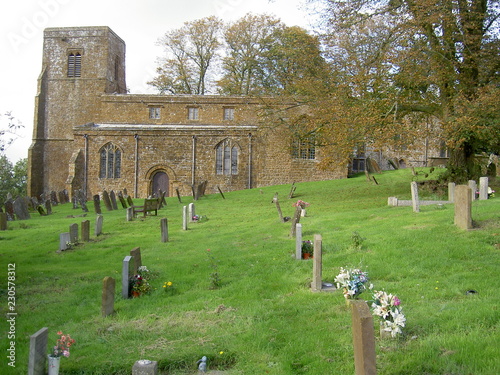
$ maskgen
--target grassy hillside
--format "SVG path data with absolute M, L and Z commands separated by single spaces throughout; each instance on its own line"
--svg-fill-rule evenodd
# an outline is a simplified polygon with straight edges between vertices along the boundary
M 500 198 L 474 202 L 472 211 L 476 229 L 467 232 L 454 227 L 454 206 L 421 206 L 421 213 L 413 213 L 411 207 L 387 207 L 387 196 L 409 199 L 412 176 L 408 169 L 376 175 L 379 185 L 368 183 L 364 176 L 341 180 L 297 184 L 294 200 L 287 199 L 290 185 L 225 193 L 226 200 L 219 195 L 208 195 L 196 202 L 196 214 L 208 216 L 207 221 L 188 225 L 190 230 L 182 231 L 182 206 L 193 201 L 186 196 L 180 205 L 176 198 L 168 198 L 166 207 L 155 217 L 126 222 L 124 209 L 104 213 L 104 234 L 88 243 L 78 245 L 72 250 L 58 253 L 59 233 L 68 231 L 69 225 L 89 218 L 92 229 L 96 221 L 93 212 L 83 219 L 81 210 L 73 210 L 70 204 L 55 206 L 53 215 L 44 217 L 33 214 L 30 221 L 9 222 L 9 230 L 0 233 L 0 259 L 4 275 L 0 280 L 3 313 L 7 312 L 7 264 L 16 264 L 16 369 L 9 367 L 5 358 L 0 361 L 2 374 L 26 374 L 30 336 L 44 326 L 49 328 L 49 345 L 55 343 L 57 330 L 70 334 L 76 341 L 69 358 L 62 358 L 61 374 L 130 374 L 134 361 L 145 358 L 158 361 L 162 374 L 196 374 L 196 361 L 204 355 L 208 356 L 210 369 L 226 370 L 226 374 L 352 374 L 354 369 L 350 315 L 341 293 L 312 293 L 309 287 L 312 277 L 312 260 L 294 260 L 295 240 L 289 237 L 290 223 L 281 223 L 271 199 L 278 191 L 283 214 L 292 216 L 297 198 L 309 202 L 308 215 L 302 219 L 304 241 L 320 233 L 323 238 L 323 280 L 332 282 L 341 267 L 354 266 L 366 269 L 376 289 L 383 289 L 400 297 L 407 320 L 405 334 L 397 339 L 377 339 L 377 365 L 380 374 L 500 374 L 499 296 L 497 276 L 500 262 Z M 143 264 L 160 275 L 151 283 L 156 288 L 151 295 L 125 300 L 121 298 L 121 270 L 123 258 L 137 245 L 141 248 Z M 116 278 L 115 315 L 104 318 L 100 314 L 102 281 L 106 275 Z M 170 242 L 160 242 L 160 220 L 168 217 Z M 221 288 L 210 289 L 214 263 L 221 282 Z M 7 323 L 2 323 L 2 352 L 7 352 Z M 353 246 L 353 232 L 363 239 L 361 249 Z M 166 293 L 162 286 L 170 280 L 176 293 Z M 472 288 L 479 293 L 465 295 Z M 360 296 L 370 300 L 369 293 Z

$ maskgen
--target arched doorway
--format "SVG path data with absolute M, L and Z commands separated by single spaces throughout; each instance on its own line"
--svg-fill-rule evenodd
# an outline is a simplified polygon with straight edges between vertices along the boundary
M 152 180 L 152 185 L 151 183 L 152 188 L 151 195 L 157 197 L 158 197 L 158 191 L 161 189 L 163 193 L 164 191 L 167 198 L 169 195 L 169 179 L 168 174 L 162 171 L 158 171 L 153 175 Z

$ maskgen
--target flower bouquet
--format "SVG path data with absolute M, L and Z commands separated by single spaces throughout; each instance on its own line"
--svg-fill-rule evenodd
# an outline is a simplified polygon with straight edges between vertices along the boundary
M 340 272 L 336 277 L 335 280 L 338 289 L 342 288 L 345 299 L 357 299 L 358 297 L 364 290 L 374 288 L 371 283 L 368 288 L 365 284 L 369 281 L 367 272 L 362 271 L 359 269 L 345 269 L 341 267 Z
M 71 338 L 69 334 L 64 335 L 61 331 L 56 332 L 60 337 L 57 339 L 56 344 L 49 355 L 51 357 L 59 357 L 63 356 L 65 357 L 69 357 L 70 353 L 70 348 L 75 342 L 75 340 Z
M 130 290 L 133 297 L 137 297 L 143 294 L 148 294 L 152 291 L 152 287 L 149 282 L 152 279 L 156 277 L 156 274 L 148 269 L 146 266 L 140 266 L 138 269 L 137 274 L 132 277 L 130 283 Z
M 299 207 L 303 209 L 304 209 L 310 205 L 309 203 L 301 200 L 298 200 L 297 202 L 292 205 L 295 207 Z
M 388 294 L 384 291 L 374 291 L 373 296 L 373 304 L 372 302 L 373 315 L 378 316 L 381 320 L 380 324 L 381 326 L 381 332 L 389 332 L 393 338 L 402 333 L 401 327 L 405 327 L 406 318 L 402 312 L 400 305 L 401 303 L 398 297 L 392 294 Z
M 314 251 L 312 242 L 309 240 L 305 240 L 307 241 L 302 241 L 302 248 L 301 246 L 302 254 L 302 258 L 304 259 L 308 259 L 313 257 L 313 255 Z

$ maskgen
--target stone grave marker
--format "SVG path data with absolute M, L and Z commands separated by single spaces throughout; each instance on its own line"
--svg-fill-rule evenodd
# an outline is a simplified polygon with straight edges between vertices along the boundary
M 127 202 L 129 205 L 129 206 L 133 206 L 134 204 L 132 199 L 131 196 L 128 195 L 126 196 Z
M 488 189 L 489 181 L 488 177 L 480 177 L 479 184 L 479 200 L 487 200 L 488 198 Z
M 167 203 L 165 199 L 166 191 L 161 191 L 163 190 L 159 189 L 159 209 L 163 208 L 162 207 L 167 205 Z
M 296 232 L 296 223 L 297 225 L 300 221 L 301 215 L 301 210 L 302 210 L 300 206 L 297 206 L 293 217 L 292 222 L 290 234 L 291 237 L 294 237 Z
M 52 207 L 51 200 L 46 200 L 45 203 L 46 214 L 48 215 L 52 214 Z
M 109 195 L 107 191 L 105 189 L 102 193 L 104 203 L 105 203 L 106 208 L 108 211 L 112 211 L 113 209 Z
M 222 191 L 218 185 L 217 184 L 217 188 L 222 198 L 225 199 L 225 197 Z
M 188 206 L 189 220 L 189 222 L 193 222 L 194 221 L 193 218 L 196 214 L 195 211 L 195 207 L 194 203 L 190 203 Z
M 65 200 L 64 192 L 63 191 L 59 191 L 58 194 L 59 201 L 61 204 L 66 203 Z
M 95 227 L 95 235 L 96 237 L 102 234 L 103 222 L 103 215 L 99 215 L 98 213 L 96 220 Z
M 14 207 L 12 199 L 7 199 L 4 204 L 5 212 L 7 215 L 7 220 L 15 220 L 14 209 Z
M 128 196 L 128 193 L 127 188 L 124 188 L 123 190 L 123 194 L 124 196 Z
M 14 212 L 18 220 L 26 220 L 30 219 L 30 216 L 26 202 L 23 198 L 24 197 L 19 197 L 13 202 L 13 206 Z
M 139 360 L 134 363 L 132 370 L 132 375 L 157 375 L 158 373 L 158 363 L 157 361 L 145 360 Z
M 0 230 L 2 230 L 3 231 L 8 229 L 7 222 L 7 214 L 3 212 L 0 212 Z
M 109 195 L 110 197 L 110 199 L 113 210 L 117 210 L 118 208 L 116 199 L 116 195 L 113 190 L 111 190 Z
M 102 300 L 102 304 L 101 311 L 103 318 L 114 313 L 114 308 L 115 286 L 115 279 L 107 276 L 103 279 Z
M 295 258 L 298 260 L 302 259 L 302 224 L 298 223 L 296 226 L 296 239 Z
M 57 193 L 55 191 L 51 191 L 50 196 L 51 203 L 56 206 L 59 202 L 58 203 Z
M 74 223 L 69 226 L 70 240 L 71 244 L 78 243 L 78 224 L 76 223 Z
M 160 222 L 161 234 L 161 242 L 168 242 L 168 222 L 167 218 L 162 218 Z
M 96 214 L 102 214 L 100 203 L 100 198 L 98 194 L 97 194 L 93 196 L 93 200 L 94 208 Z
M 282 213 L 278 199 L 278 193 L 276 193 L 273 199 L 273 203 L 274 202 L 279 215 L 280 220 L 282 223 L 286 221 L 285 220 Z
M 133 207 L 128 207 L 126 210 L 126 220 L 128 221 L 132 221 L 134 217 L 134 214 Z
M 451 182 L 449 183 L 448 184 L 448 201 L 453 203 L 455 198 L 455 183 Z
M 121 204 L 123 209 L 127 209 L 127 204 L 121 192 L 118 193 L 118 198 Z
M 68 191 L 65 189 L 63 189 L 63 193 L 65 197 L 65 203 L 66 203 L 70 202 L 69 195 Z
M 176 193 L 178 200 L 179 203 L 182 203 L 180 193 L 178 188 L 174 189 L 176 190 Z
M 78 199 L 76 195 L 74 197 L 73 195 L 72 201 L 73 205 L 73 209 L 78 209 L 79 207 L 78 203 Z
M 418 212 L 420 211 L 418 191 L 418 186 L 416 181 L 412 181 L 411 184 L 411 194 L 412 198 L 413 212 Z
M 44 207 L 45 206 L 39 205 L 37 206 L 37 210 L 41 216 L 46 216 L 47 214 Z
M 460 228 L 467 230 L 472 229 L 472 216 L 471 212 L 472 200 L 471 188 L 466 185 L 457 185 L 455 191 L 455 203 L 454 224 Z
M 134 276 L 133 269 L 133 257 L 131 256 L 125 256 L 125 257 L 122 263 L 122 297 L 126 299 L 130 297 L 130 278 Z
M 296 189 L 295 184 L 295 182 L 293 182 L 291 186 L 290 191 L 288 197 L 290 199 L 292 199 L 294 195 Z
M 475 201 L 477 197 L 476 194 L 477 188 L 477 184 L 475 180 L 469 180 L 468 183 L 468 185 L 471 189 L 471 193 L 472 201 Z
M 47 326 L 38 331 L 34 334 L 30 336 L 29 363 L 28 364 L 28 375 L 45 375 L 45 367 L 47 356 L 48 330 Z
M 59 250 L 59 251 L 63 251 L 68 249 L 68 243 L 72 242 L 71 241 L 70 233 L 68 232 L 63 232 L 65 233 L 60 233 Z
M 133 273 L 134 275 L 137 274 L 138 269 L 142 266 L 142 261 L 140 247 L 134 247 L 130 252 L 130 256 L 133 257 Z
M 82 190 L 78 190 L 77 192 L 77 196 L 79 203 L 81 207 L 84 212 L 88 212 L 89 211 L 87 207 L 86 200 L 86 195 L 84 191 Z
M 90 222 L 89 220 L 85 220 L 81 222 L 81 238 L 82 242 L 88 242 L 90 239 Z
M 188 228 L 188 208 L 187 206 L 183 206 L 183 230 L 187 230 Z
M 313 279 L 311 284 L 311 288 L 313 292 L 332 292 L 336 290 L 336 289 L 333 283 L 323 283 L 322 278 L 322 236 L 318 234 L 314 235 L 313 244 L 314 251 L 313 256 Z
M 355 366 L 355 375 L 376 375 L 376 363 L 375 340 L 374 333 L 373 318 L 367 303 L 363 300 L 352 300 L 350 303 L 352 318 L 352 328 Z

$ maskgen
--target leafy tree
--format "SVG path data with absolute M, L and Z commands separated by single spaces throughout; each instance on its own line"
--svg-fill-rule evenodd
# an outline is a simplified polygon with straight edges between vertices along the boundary
M 13 116 L 11 112 L 7 112 L 3 115 L 6 117 L 6 122 L 2 119 L 2 115 L 0 115 L 0 119 L 1 123 L 0 128 L 0 152 L 3 152 L 5 149 L 7 147 L 13 143 L 17 136 L 17 131 L 24 127 L 19 121 L 15 121 L 15 117 Z
M 157 88 L 160 93 L 183 94 L 204 94 L 208 91 L 207 78 L 210 72 L 209 70 L 217 56 L 216 52 L 220 45 L 219 36 L 222 25 L 222 21 L 212 16 L 190 22 L 185 22 L 181 28 L 166 33 L 164 37 L 160 39 L 159 44 L 164 46 L 166 51 L 166 57 L 160 60 L 160 65 L 157 69 L 158 74 L 149 84 Z
M 26 195 L 27 187 L 27 159 L 20 159 L 14 166 L 4 154 L 0 154 L 0 201 L 4 203 L 9 192 L 13 197 Z

